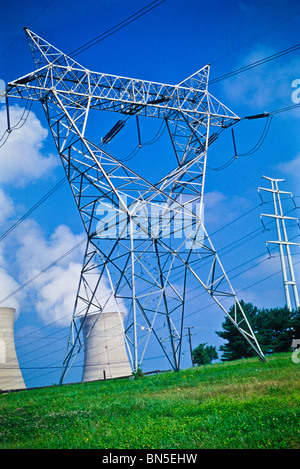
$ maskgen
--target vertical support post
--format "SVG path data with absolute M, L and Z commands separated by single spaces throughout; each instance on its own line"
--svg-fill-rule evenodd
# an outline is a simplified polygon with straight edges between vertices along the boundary
M 139 363 L 138 364 L 138 359 L 137 336 L 137 331 L 136 308 L 136 300 L 135 277 L 135 264 L 134 253 L 133 230 L 133 222 L 131 214 L 130 217 L 130 239 L 131 261 L 131 269 L 132 291 L 132 297 L 133 319 L 134 342 L 134 372 L 137 372 Z
M 278 201 L 279 211 L 281 218 L 283 232 L 287 255 L 288 264 L 291 278 L 292 286 L 295 302 L 295 303 L 298 310 L 300 307 L 299 297 L 296 282 L 293 265 L 291 256 L 290 247 L 288 239 L 287 232 L 285 224 L 285 218 L 283 213 L 282 206 L 280 198 L 278 186 L 277 181 L 276 183 L 277 197 Z
M 191 334 L 191 327 L 188 327 L 188 332 L 189 340 L 190 350 L 192 365 L 194 368 L 194 362 L 192 352 Z
M 286 301 L 288 309 L 290 310 L 292 309 L 290 296 L 288 282 L 287 277 L 287 273 L 285 260 L 281 234 L 280 225 L 280 221 L 278 217 L 278 213 L 276 199 L 275 191 L 278 191 L 278 185 L 277 181 L 272 180 L 271 182 L 274 207 L 274 211 L 276 216 L 276 221 L 277 233 L 279 244 L 280 258 L 282 270 L 284 290 L 285 290 Z M 280 201 L 279 195 L 277 192 L 277 197 Z M 276 187 L 274 187 L 274 184 L 276 184 Z
M 138 134 L 139 148 L 142 148 L 141 137 L 140 131 L 139 118 L 137 114 L 136 116 L 137 130 Z
M 234 154 L 235 158 L 238 158 L 236 144 L 234 132 L 233 127 L 231 130 L 233 143 L 234 149 Z
M 292 312 L 292 303 L 290 293 L 290 285 L 292 288 L 296 309 L 300 309 L 300 305 L 299 298 L 291 255 L 290 246 L 293 245 L 300 246 L 300 243 L 294 243 L 289 241 L 285 224 L 285 220 L 298 220 L 297 218 L 285 216 L 283 212 L 280 196 L 280 194 L 289 194 L 291 197 L 293 193 L 279 190 L 278 183 L 284 181 L 283 179 L 276 179 L 263 176 L 263 177 L 271 182 L 271 189 L 258 187 L 258 190 L 263 190 L 272 193 L 274 208 L 274 214 L 261 214 L 261 216 L 265 216 L 275 218 L 276 222 L 278 241 L 267 241 L 267 243 L 271 243 L 278 244 L 279 248 L 284 288 L 287 308 Z M 285 255 L 287 257 L 288 271 L 286 264 Z M 289 271 L 289 277 L 287 276 Z
M 6 107 L 7 123 L 7 130 L 10 134 L 11 131 L 10 122 L 9 105 L 8 96 L 6 96 Z

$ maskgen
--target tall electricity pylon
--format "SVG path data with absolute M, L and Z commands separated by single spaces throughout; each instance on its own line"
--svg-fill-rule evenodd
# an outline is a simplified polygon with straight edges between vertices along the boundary
M 261 216 L 270 217 L 276 219 L 276 224 L 278 240 L 274 241 L 267 241 L 267 245 L 269 243 L 278 244 L 279 248 L 281 265 L 282 270 L 283 282 L 287 308 L 292 312 L 292 303 L 290 293 L 290 289 L 292 290 L 295 308 L 300 310 L 300 304 L 295 275 L 291 255 L 290 246 L 300 246 L 300 244 L 289 241 L 285 224 L 285 220 L 298 220 L 297 218 L 284 215 L 281 201 L 280 194 L 286 194 L 292 197 L 292 193 L 290 192 L 279 190 L 278 183 L 284 181 L 284 179 L 276 179 L 263 176 L 263 177 L 271 182 L 271 188 L 265 188 L 259 187 L 258 191 L 263 190 L 271 193 L 272 195 L 274 207 L 274 214 L 261 214 Z
M 157 341 L 174 371 L 179 369 L 187 297 L 192 286 L 206 290 L 216 305 L 224 311 L 245 339 L 263 360 L 264 356 L 202 222 L 203 200 L 207 153 L 208 147 L 223 131 L 241 119 L 208 92 L 209 64 L 178 84 L 171 85 L 89 71 L 27 28 L 27 37 L 36 66 L 36 70 L 8 84 L 4 97 L 38 100 L 42 105 L 87 234 L 87 243 L 60 382 L 62 382 L 84 344 L 81 331 L 86 316 L 91 313 L 97 318 L 113 300 L 120 313 L 125 313 L 124 332 L 133 370 L 141 365 L 146 350 Z M 164 157 L 172 160 L 173 169 L 154 183 L 127 166 L 120 157 L 114 156 L 107 150 L 111 141 L 124 127 L 128 119 L 139 120 L 158 119 L 165 125 L 170 144 L 170 154 Z M 101 143 L 97 144 L 88 139 L 88 129 L 95 111 L 110 111 L 120 116 L 109 132 L 104 124 L 92 128 L 92 132 L 102 133 Z M 103 284 L 109 285 L 110 295 L 103 297 Z M 230 315 L 226 301 L 234 305 L 234 312 Z M 144 163 L 147 168 L 151 168 L 151 160 Z

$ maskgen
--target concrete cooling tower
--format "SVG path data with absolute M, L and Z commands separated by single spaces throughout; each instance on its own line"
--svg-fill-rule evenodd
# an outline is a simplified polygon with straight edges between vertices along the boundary
M 88 315 L 83 322 L 82 328 L 85 342 L 84 355 L 84 365 L 82 381 L 83 382 L 121 377 L 130 376 L 132 372 L 127 353 L 125 344 L 123 324 L 124 314 L 117 312 L 107 312 L 99 315 L 97 320 L 98 313 Z
M 14 326 L 15 310 L 14 308 L 0 307 L 0 390 L 6 391 L 9 390 L 24 389 L 26 388 L 19 365 L 17 356 L 16 354 L 14 336 Z

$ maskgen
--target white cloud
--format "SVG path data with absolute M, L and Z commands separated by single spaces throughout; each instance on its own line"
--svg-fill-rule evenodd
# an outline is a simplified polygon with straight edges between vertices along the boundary
M 0 190 L 0 225 L 3 232 L 3 227 L 9 218 L 13 215 L 14 211 L 14 204 L 12 199 L 6 194 L 4 192 L 1 188 Z
M 38 313 L 43 320 L 47 323 L 54 321 L 65 324 L 70 322 L 77 290 L 83 255 L 84 243 L 54 266 L 31 282 L 32 278 L 66 253 L 84 239 L 83 235 L 76 235 L 65 225 L 59 225 L 48 239 L 47 239 L 36 221 L 28 219 L 15 229 L 12 236 L 5 237 L 0 244 L 0 306 L 12 307 L 16 309 L 16 319 L 24 309 L 30 308 Z M 13 201 L 0 189 L 0 221 L 2 227 L 6 225 L 9 219 L 15 212 Z M 16 293 L 14 293 L 28 281 L 30 281 L 26 288 L 22 288 Z
M 80 276 L 85 246 L 85 238 L 84 234 L 75 235 L 67 225 L 59 225 L 50 236 L 46 236 L 37 222 L 32 219 L 27 219 L 13 231 L 15 236 L 4 238 L 0 244 L 0 276 L 1 294 L 0 301 L 8 297 L 0 306 L 14 307 L 16 311 L 16 318 L 26 309 L 37 313 L 45 324 L 56 322 L 57 326 L 68 326 L 71 322 Z M 103 312 L 118 311 L 112 292 L 107 280 L 103 280 L 98 287 L 96 296 L 101 305 L 105 307 Z M 0 189 L 0 220 L 4 226 L 15 211 L 13 201 Z M 90 286 L 92 290 L 97 286 L 98 275 L 96 271 L 90 280 Z M 121 301 L 119 304 L 121 311 L 126 312 L 124 305 Z M 13 293 L 21 287 L 20 291 L 16 294 Z M 45 268 L 46 272 L 41 273 Z
M 248 70 L 230 78 L 223 80 L 223 88 L 230 102 L 248 106 L 250 110 L 255 108 L 258 112 L 275 110 L 280 106 L 292 105 L 292 93 L 294 90 L 292 87 L 293 80 L 299 76 L 300 60 L 295 58 L 289 56 L 285 59 L 280 59 L 271 61 Z M 233 68 L 238 69 L 265 58 L 274 54 L 274 51 L 264 47 L 259 47 L 251 53 L 245 56 L 243 60 Z
M 65 225 L 58 226 L 48 240 L 44 235 L 39 225 L 34 220 L 28 220 L 17 233 L 19 245 L 16 255 L 16 263 L 20 272 L 20 279 L 25 282 L 38 275 L 38 277 L 27 288 L 36 311 L 45 323 L 56 321 L 58 325 L 66 326 L 70 324 L 73 312 L 82 266 L 85 244 L 84 234 L 76 235 Z M 101 305 L 105 307 L 103 312 L 117 311 L 115 301 L 107 282 L 103 279 L 98 287 L 96 296 Z M 78 244 L 79 246 L 55 265 L 41 275 L 37 274 Z M 99 273 L 89 274 L 89 285 L 92 290 L 96 287 Z M 126 312 L 122 301 L 119 305 L 122 311 Z
M 37 275 L 38 276 L 27 288 L 31 299 L 34 303 L 34 308 L 43 320 L 47 323 L 54 321 L 64 325 L 69 324 L 71 319 L 80 275 L 84 243 L 77 248 L 40 276 L 40 272 L 69 251 L 84 239 L 83 235 L 75 235 L 68 226 L 62 225 L 58 226 L 49 238 L 47 239 L 38 224 L 33 220 L 27 220 L 22 226 L 22 230 L 17 230 L 18 248 L 16 252 L 15 261 L 19 274 L 20 281 L 24 283 Z
M 219 191 L 212 191 L 204 194 L 204 201 L 205 207 L 211 209 L 211 208 L 215 208 L 219 203 L 224 201 L 225 199 L 226 201 L 226 196 L 222 193 Z
M 10 272 L 10 264 L 8 259 L 6 242 L 3 239 L 0 243 L 0 307 L 12 307 L 16 309 L 16 319 L 18 316 L 20 311 L 21 297 L 20 293 L 10 296 L 19 286 L 18 282 L 14 279 Z M 12 199 L 4 193 L 4 191 L 0 188 L 0 218 L 1 234 L 5 231 L 8 222 L 14 211 L 14 205 Z M 10 297 L 4 301 L 3 301 L 6 297 Z
M 34 113 L 29 111 L 27 119 L 22 127 L 23 120 L 21 118 L 27 116 L 27 111 L 24 112 L 24 108 L 17 106 L 10 107 L 10 127 L 18 127 L 11 132 L 5 141 L 7 134 L 2 141 L 4 144 L 0 149 L 0 183 L 7 183 L 16 185 L 22 185 L 45 175 L 59 164 L 58 157 L 51 155 L 45 156 L 43 152 L 43 145 L 47 137 L 48 132 L 42 125 Z M 7 129 L 6 107 L 0 108 L 0 139 Z
M 220 228 L 225 225 L 226 225 L 236 218 L 240 212 L 249 208 L 247 200 L 242 197 L 238 196 L 233 196 L 229 198 L 219 191 L 212 191 L 204 194 L 204 223 L 207 229 L 209 226 L 209 232 L 213 231 Z
M 15 319 L 18 317 L 20 312 L 21 294 L 16 294 L 9 298 L 5 299 L 7 297 L 13 292 L 18 289 L 19 285 L 14 279 L 13 277 L 8 274 L 5 268 L 0 267 L 0 280 L 1 290 L 0 307 L 8 307 L 15 308 L 16 312 Z
M 34 275 L 64 254 L 83 239 L 83 235 L 74 235 L 70 228 L 65 225 L 61 225 L 57 227 L 47 240 L 45 236 L 37 222 L 33 220 L 28 220 L 22 224 L 22 229 L 17 231 L 17 235 L 19 244 L 19 248 L 16 254 L 16 260 L 21 270 L 23 277 L 27 278 Z M 62 260 L 59 264 L 65 267 L 69 264 L 71 260 L 81 260 L 82 249 L 78 249 L 68 257 Z
M 300 175 L 300 155 L 297 156 L 297 157 L 292 160 L 282 163 L 280 163 L 277 167 L 278 170 L 289 176 L 299 179 Z
M 12 296 L 5 302 L 5 306 L 15 307 L 18 315 L 24 309 L 32 308 L 41 318 L 46 323 L 56 321 L 58 325 L 69 325 L 71 320 L 79 282 L 85 245 L 83 234 L 75 235 L 70 228 L 64 225 L 58 226 L 50 236 L 46 236 L 37 222 L 32 219 L 28 219 L 15 229 L 13 239 L 9 236 L 0 243 L 0 274 L 1 296 L 0 300 L 10 295 L 29 281 L 28 285 L 17 294 Z M 22 119 L 24 108 L 13 105 L 10 109 L 10 120 L 11 128 L 19 122 L 21 127 L 10 133 L 9 137 L 0 150 L 0 183 L 15 186 L 25 185 L 32 181 L 49 174 L 51 170 L 59 164 L 58 156 L 46 155 L 44 147 L 47 138 L 48 132 L 42 125 L 34 113 L 30 111 L 24 125 Z M 13 200 L 0 188 L 0 224 L 3 228 L 6 224 L 11 224 L 16 212 Z M 99 286 L 97 293 L 100 301 L 107 302 L 106 311 L 116 310 L 115 302 L 111 297 L 111 290 L 104 280 Z M 6 109 L 3 105 L 0 109 L 0 139 L 7 127 L 6 114 Z M 95 287 L 98 278 L 96 274 L 91 282 L 91 288 Z M 51 265 L 58 258 L 59 262 L 41 274 L 41 271 Z M 79 243 L 79 247 L 64 257 L 65 254 Z
M 70 262 L 65 268 L 60 266 L 53 267 L 47 274 L 39 279 L 38 284 L 39 286 L 37 291 L 37 285 L 34 286 L 37 300 L 35 307 L 41 318 L 47 323 L 54 321 L 59 325 L 67 326 L 70 325 L 80 276 L 80 273 L 82 265 L 78 263 Z
M 238 297 L 246 302 L 250 302 L 260 308 L 283 307 L 286 302 L 279 251 L 278 246 L 269 244 L 269 249 L 271 249 L 272 257 L 270 257 L 266 249 L 265 254 L 249 265 L 247 269 L 243 268 L 242 272 L 234 282 L 238 285 L 237 292 L 241 287 L 241 291 L 237 293 Z M 291 251 L 294 273 L 300 294 L 300 268 L 299 247 L 293 246 Z M 289 288 L 292 307 L 295 307 L 293 294 L 291 286 Z M 287 277 L 290 279 L 289 269 L 286 263 L 287 271 Z M 250 284 L 251 288 L 248 287 Z
M 6 85 L 5 84 L 4 80 L 0 79 L 0 93 L 5 90 Z M 1 98 L 0 96 L 0 103 L 4 102 L 5 98 Z

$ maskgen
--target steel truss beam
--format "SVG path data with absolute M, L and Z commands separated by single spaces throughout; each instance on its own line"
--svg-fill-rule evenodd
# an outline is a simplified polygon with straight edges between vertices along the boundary
M 203 224 L 202 215 L 207 149 L 224 129 L 238 122 L 239 118 L 208 92 L 209 65 L 203 68 L 177 85 L 170 85 L 94 72 L 88 70 L 26 28 L 26 33 L 36 66 L 35 71 L 8 84 L 5 94 L 10 97 L 41 101 L 87 234 L 87 243 L 61 378 L 62 382 L 83 345 L 81 330 L 85 317 L 90 313 L 102 313 L 113 298 L 117 309 L 126 311 L 124 331 L 134 371 L 141 365 L 147 348 L 155 338 L 173 369 L 178 370 L 180 365 L 183 330 L 187 302 L 192 287 L 206 290 L 217 305 L 223 310 L 260 357 L 264 356 Z M 155 183 L 151 183 L 108 152 L 106 145 L 123 126 L 124 121 L 132 116 L 157 118 L 165 122 L 176 159 L 176 167 Z M 110 111 L 121 114 L 121 118 L 98 146 L 86 136 L 90 114 L 94 110 Z M 110 295 L 104 299 L 102 289 L 104 284 L 109 287 Z M 234 313 L 230 315 L 225 301 L 235 305 Z M 103 214 L 106 210 L 109 215 L 104 221 Z

